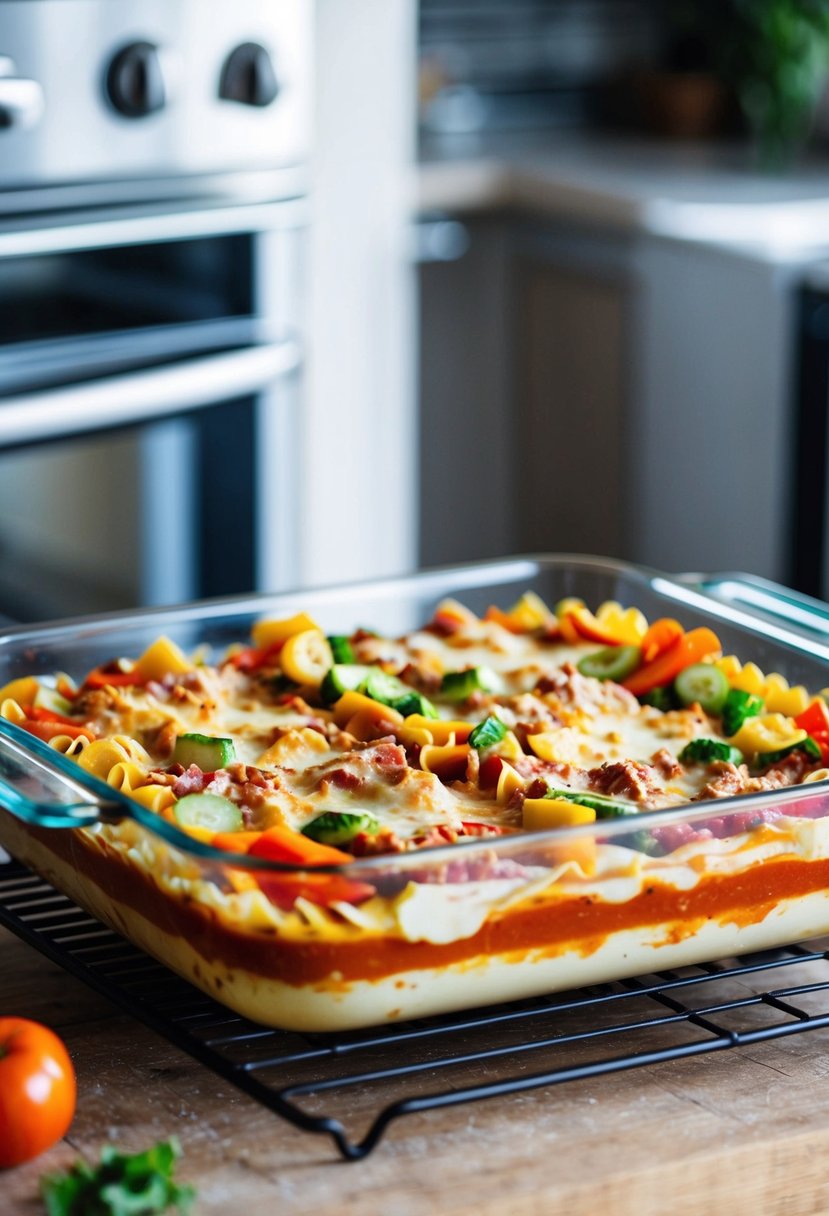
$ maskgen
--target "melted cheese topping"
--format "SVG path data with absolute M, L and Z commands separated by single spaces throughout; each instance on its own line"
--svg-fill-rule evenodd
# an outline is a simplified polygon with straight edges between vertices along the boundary
M 145 781 L 169 786 L 177 796 L 205 791 L 231 798 L 245 809 L 245 826 L 260 829 L 279 824 L 300 830 L 323 812 L 371 812 L 394 852 L 401 842 L 428 842 L 434 828 L 462 837 L 467 822 L 513 832 L 521 827 L 520 797 L 499 797 L 497 783 L 486 772 L 486 761 L 496 757 L 515 771 L 514 787 L 527 792 L 539 780 L 549 789 L 609 793 L 628 801 L 630 812 L 681 803 L 698 797 L 711 777 L 706 765 L 673 763 L 692 737 L 720 738 L 717 722 L 695 707 L 665 713 L 643 706 L 620 686 L 581 675 L 575 665 L 597 645 L 543 640 L 532 634 L 513 634 L 494 621 L 478 621 L 452 637 L 419 630 L 403 638 L 359 637 L 354 642 L 355 657 L 363 664 L 376 664 L 429 694 L 441 719 L 450 724 L 430 750 L 429 772 L 420 763 L 421 748 L 430 741 L 429 722 L 421 717 L 385 727 L 380 720 L 376 734 L 390 737 L 379 748 L 371 733 L 360 738 L 338 725 L 336 708 L 325 704 L 314 687 L 285 692 L 276 656 L 270 667 L 250 675 L 230 662 L 201 666 L 184 675 L 149 684 L 99 690 L 79 699 L 77 709 L 102 737 L 133 736 L 146 751 Z M 170 764 L 176 735 L 194 733 L 232 739 L 237 763 L 219 774 L 182 773 Z M 458 704 L 433 691 L 444 673 L 476 667 L 495 673 L 495 691 L 476 693 Z M 490 715 L 498 716 L 509 729 L 505 739 L 480 752 L 468 746 L 454 723 L 476 725 Z M 633 781 L 606 772 L 609 766 L 633 763 L 641 768 Z

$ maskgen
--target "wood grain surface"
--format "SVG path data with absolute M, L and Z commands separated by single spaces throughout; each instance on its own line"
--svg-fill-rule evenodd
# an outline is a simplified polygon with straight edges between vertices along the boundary
M 67 1165 L 79 1155 L 94 1159 L 106 1141 L 133 1152 L 176 1133 L 185 1151 L 177 1175 L 198 1187 L 197 1214 L 314 1213 L 318 1216 L 420 1216 L 431 1212 L 461 1216 L 554 1216 L 646 1216 L 708 1214 L 799 1216 L 829 1212 L 829 1031 L 811 1031 L 746 1049 L 732 1050 L 400 1119 L 368 1160 L 341 1163 L 329 1140 L 294 1129 L 60 970 L 20 941 L 0 929 L 0 1013 L 35 1017 L 59 1031 L 71 1052 L 80 1080 L 77 1113 L 67 1139 L 35 1161 L 0 1174 L 1 1216 L 35 1216 L 43 1211 L 37 1188 L 40 1173 Z

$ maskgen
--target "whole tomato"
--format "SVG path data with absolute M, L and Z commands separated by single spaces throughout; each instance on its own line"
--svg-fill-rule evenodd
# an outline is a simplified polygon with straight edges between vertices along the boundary
M 49 1029 L 35 1021 L 3 1016 L 0 1020 L 0 1168 L 17 1165 L 40 1154 L 64 1135 L 72 1121 L 76 1099 L 76 1082 L 74 1069 L 63 1042 Z

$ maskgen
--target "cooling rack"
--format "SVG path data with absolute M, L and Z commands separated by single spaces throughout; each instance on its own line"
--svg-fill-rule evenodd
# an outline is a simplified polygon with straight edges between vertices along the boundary
M 234 1014 L 111 931 L 26 868 L 14 862 L 0 865 L 0 923 L 87 984 L 294 1126 L 330 1137 L 345 1160 L 362 1159 L 376 1147 L 391 1123 L 403 1116 L 694 1056 L 829 1026 L 829 952 L 821 942 L 798 946 L 480 1010 L 339 1035 L 303 1035 L 267 1029 Z

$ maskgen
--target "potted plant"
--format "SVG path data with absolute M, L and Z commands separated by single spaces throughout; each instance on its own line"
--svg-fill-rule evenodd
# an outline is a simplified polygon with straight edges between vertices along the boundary
M 829 67 L 829 0 L 669 0 L 663 11 L 665 22 L 664 76 L 667 83 L 653 100 L 652 124 L 674 134 L 710 134 L 728 115 L 729 101 L 755 139 L 759 164 L 770 169 L 784 167 L 803 145 L 810 132 L 813 115 Z M 693 97 L 697 116 L 686 122 L 677 124 L 677 105 L 690 106 Z
M 661 12 L 663 23 L 663 42 L 659 65 L 639 72 L 636 79 L 641 114 L 649 128 L 667 137 L 697 139 L 711 137 L 721 130 L 728 108 L 728 92 L 719 72 L 717 45 L 718 15 L 723 9 L 723 0 L 668 0 Z
M 761 164 L 768 168 L 783 168 L 802 147 L 809 135 L 815 107 L 826 78 L 829 61 L 829 0 L 730 0 L 724 5 L 722 37 L 719 41 L 720 73 L 732 86 L 747 124 L 754 135 Z

